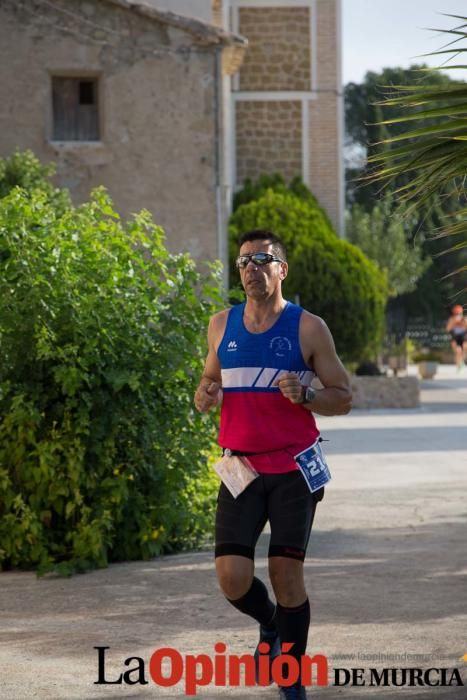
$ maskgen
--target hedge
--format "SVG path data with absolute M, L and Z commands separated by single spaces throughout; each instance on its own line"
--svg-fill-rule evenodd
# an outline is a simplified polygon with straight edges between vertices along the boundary
M 211 315 L 221 304 L 219 268 L 213 267 L 207 279 L 202 278 L 189 254 L 171 255 L 164 245 L 163 231 L 152 222 L 150 214 L 143 211 L 126 224 L 120 221 L 106 192 L 96 189 L 89 203 L 59 212 L 46 192 L 16 188 L 0 201 L 0 454 L 0 567 L 38 568 L 40 574 L 52 569 L 65 574 L 121 560 L 146 558 L 195 545 L 211 530 L 217 479 L 207 470 L 206 457 L 216 432 L 216 417 L 195 412 L 192 396 L 204 363 L 206 326 Z
M 272 231 L 282 239 L 288 251 L 289 275 L 284 285 L 284 294 L 293 301 L 297 297 L 304 308 L 324 318 L 334 336 L 338 352 L 344 361 L 355 362 L 375 356 L 381 345 L 384 332 L 384 312 L 388 292 L 386 275 L 356 247 L 338 237 L 323 209 L 312 199 L 298 197 L 291 192 L 275 191 L 269 188 L 260 198 L 239 206 L 230 219 L 229 232 L 230 276 L 232 287 L 238 281 L 238 273 L 233 265 L 238 252 L 238 238 L 245 230 L 264 229 Z

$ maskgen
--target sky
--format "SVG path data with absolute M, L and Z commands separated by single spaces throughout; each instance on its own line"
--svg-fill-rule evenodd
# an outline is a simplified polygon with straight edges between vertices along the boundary
M 362 82 L 365 74 L 368 70 L 378 72 L 385 67 L 407 67 L 414 63 L 424 62 L 433 66 L 440 66 L 444 57 L 417 57 L 418 55 L 441 49 L 447 41 L 444 35 L 429 28 L 448 29 L 460 24 L 459 20 L 443 16 L 443 12 L 467 17 L 467 0 L 342 0 L 343 62 L 343 82 Z M 449 75 L 454 78 L 467 80 L 467 71 L 450 71 Z M 465 56 L 461 63 L 467 63 Z

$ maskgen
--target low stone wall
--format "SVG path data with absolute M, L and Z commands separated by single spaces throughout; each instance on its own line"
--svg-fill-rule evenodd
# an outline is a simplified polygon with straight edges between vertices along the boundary
M 417 408 L 420 404 L 420 386 L 418 378 L 413 376 L 403 377 L 378 377 L 364 376 L 358 377 L 353 375 L 350 377 L 353 396 L 352 404 L 354 408 L 361 408 L 365 409 L 376 408 Z

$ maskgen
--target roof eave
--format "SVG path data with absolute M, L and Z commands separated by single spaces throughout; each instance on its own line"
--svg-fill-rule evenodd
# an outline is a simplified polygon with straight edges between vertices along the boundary
M 219 27 L 188 16 L 180 15 L 173 12 L 159 9 L 138 0 L 105 0 L 106 2 L 137 13 L 151 20 L 163 23 L 186 32 L 190 34 L 198 45 L 207 46 L 228 46 L 246 49 L 248 43 L 247 39 L 240 35 L 228 32 Z

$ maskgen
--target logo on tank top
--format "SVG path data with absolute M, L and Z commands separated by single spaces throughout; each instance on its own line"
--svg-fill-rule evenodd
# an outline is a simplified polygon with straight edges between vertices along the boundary
M 228 343 L 227 350 L 229 352 L 236 351 L 237 349 L 237 344 L 235 340 L 233 340 Z
M 292 345 L 290 340 L 287 337 L 277 336 L 271 340 L 270 345 L 270 349 L 276 356 L 281 357 L 285 357 L 292 349 Z

